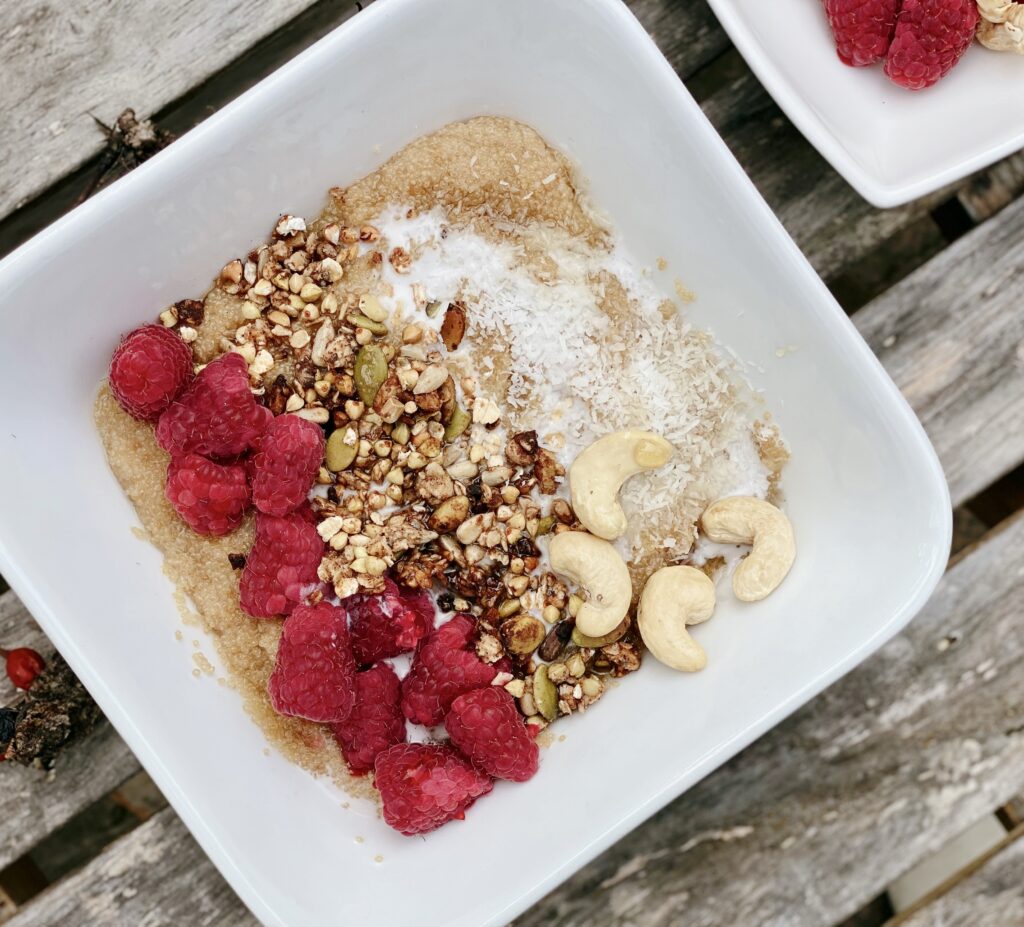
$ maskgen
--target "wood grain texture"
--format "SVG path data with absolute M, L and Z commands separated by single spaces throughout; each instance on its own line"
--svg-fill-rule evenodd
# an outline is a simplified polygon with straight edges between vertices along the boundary
M 705 0 L 626 0 L 627 5 L 651 36 L 676 72 L 684 80 L 730 47 L 730 42 Z
M 0 216 L 5 215 L 98 152 L 104 141 L 91 115 L 110 124 L 125 107 L 133 106 L 141 117 L 148 116 L 186 92 L 311 4 L 313 0 L 277 0 L 255 4 L 237 0 L 221 0 L 213 4 L 198 0 L 148 0 L 144 3 L 121 3 L 116 0 L 27 0 L 7 6 L 0 38 L 0 80 L 5 88 L 0 98 L 0 164 L 18 166 L 0 172 Z
M 832 924 L 853 912 L 893 878 L 1019 790 L 1024 778 L 1024 680 L 1017 671 L 1024 654 L 1024 578 L 1019 552 L 1024 540 L 1024 520 L 1021 516 L 949 570 L 932 601 L 910 627 L 867 662 L 595 861 L 517 922 L 518 927 L 660 927 L 684 922 L 689 927 L 764 923 L 779 927 Z
M 0 763 L 0 869 L 16 859 L 83 809 L 122 783 L 140 768 L 138 762 L 108 722 L 104 720 L 91 734 L 61 755 L 54 770 L 49 773 L 9 763 Z M 0 596 L 0 642 L 33 647 L 47 657 L 54 650 L 19 600 L 10 591 Z M 14 692 L 10 689 L 0 693 L 0 703 L 9 704 Z
M 928 899 L 922 907 L 895 921 L 892 927 L 1005 927 L 1020 927 L 1024 922 L 1024 828 L 1020 828 L 1014 835 L 976 870 L 937 897 Z
M 924 215 L 948 194 L 943 191 L 894 209 L 880 210 L 868 203 L 841 178 L 784 115 L 745 64 L 739 76 L 710 96 L 701 107 L 773 210 L 821 276 L 827 279 Z
M 857 326 L 920 417 L 939 454 L 949 482 L 954 505 L 963 502 L 1024 460 L 1024 315 L 1020 308 L 1024 295 L 1024 253 L 1019 246 L 1024 234 L 1024 200 L 1019 200 L 964 237 L 853 317 Z
M 179 819 L 167 808 L 106 849 L 104 853 L 76 873 L 54 885 L 24 907 L 6 923 L 9 927 L 67 927 L 71 925 L 106 927 L 194 925 L 202 927 L 259 927 L 257 922 L 214 869 Z

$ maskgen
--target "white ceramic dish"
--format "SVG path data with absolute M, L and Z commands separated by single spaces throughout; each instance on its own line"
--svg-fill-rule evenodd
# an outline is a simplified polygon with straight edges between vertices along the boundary
M 762 0 L 707 0 L 755 74 L 791 120 L 828 161 L 861 195 L 878 207 L 892 207 L 926 195 L 1024 147 L 1024 104 L 1019 90 L 1024 79 L 1024 57 L 1008 53 L 996 53 L 974 43 L 952 72 L 936 85 L 923 92 L 910 92 L 889 82 L 880 65 L 853 69 L 839 62 L 821 0 L 774 0 L 767 15 Z
M 642 29 L 618 0 L 381 0 L 165 151 L 0 263 L 0 567 L 233 887 L 265 924 L 293 927 L 359 923 L 370 913 L 380 927 L 500 925 L 849 669 L 902 627 L 928 597 L 945 564 L 950 532 L 949 502 L 939 465 L 917 421 L 876 360 L 746 178 Z M 801 554 L 783 589 L 756 609 L 726 608 L 698 633 L 712 656 L 708 670 L 694 677 L 673 674 L 652 662 L 584 718 L 565 723 L 566 741 L 544 752 L 541 773 L 525 786 L 500 785 L 467 816 L 423 840 L 398 837 L 361 804 L 342 810 L 343 795 L 276 756 L 263 756 L 264 740 L 231 691 L 192 677 L 189 649 L 173 640 L 180 621 L 156 552 L 131 534 L 135 514 L 108 470 L 90 419 L 91 402 L 117 336 L 181 297 L 201 293 L 222 260 L 261 238 L 281 211 L 314 213 L 329 186 L 358 178 L 408 141 L 451 120 L 481 113 L 503 113 L 529 122 L 574 159 L 635 254 L 671 262 L 661 281 L 669 293 L 676 273 L 699 295 L 692 316 L 762 370 L 753 377 L 768 395 L 794 451 L 785 481 Z M 779 345 L 797 345 L 796 352 L 778 359 Z

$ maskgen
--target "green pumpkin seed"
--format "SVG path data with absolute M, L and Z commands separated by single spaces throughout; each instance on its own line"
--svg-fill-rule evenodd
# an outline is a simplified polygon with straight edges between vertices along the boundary
M 444 433 L 444 440 L 451 441 L 463 434 L 470 424 L 472 420 L 471 414 L 460 407 L 456 406 L 446 427 Z
M 505 622 L 499 627 L 508 650 L 519 656 L 526 656 L 534 652 L 544 641 L 545 631 L 543 624 L 530 615 L 522 615 Z M 508 601 L 519 605 L 519 599 L 513 599 Z
M 373 344 L 369 344 L 361 347 L 356 357 L 354 368 L 354 377 L 360 400 L 368 407 L 372 405 L 378 391 L 388 376 L 388 368 L 387 361 L 381 348 Z
M 554 516 L 549 515 L 540 519 L 537 524 L 536 537 L 541 537 L 551 532 L 555 525 L 557 520 Z
M 356 312 L 348 315 L 347 321 L 352 324 L 367 330 L 376 335 L 382 336 L 388 334 L 388 328 L 385 324 L 376 321 L 361 313 Z
M 533 698 L 537 708 L 546 720 L 552 721 L 557 717 L 558 709 L 558 696 L 556 687 L 548 677 L 548 666 L 543 664 L 535 672 L 533 678 Z
M 357 455 L 358 447 L 358 440 L 357 436 L 353 445 L 345 442 L 349 432 L 348 428 L 334 430 L 327 441 L 325 455 L 325 462 L 328 469 L 334 472 L 339 472 L 348 468 L 352 463 Z
M 432 301 L 427 304 L 426 309 L 426 313 L 429 318 L 435 318 L 443 307 L 448 304 L 438 301 Z
M 607 634 L 600 637 L 590 637 L 582 633 L 578 628 L 574 628 L 572 635 L 572 640 L 578 647 L 594 649 L 616 642 L 624 636 L 630 625 L 630 620 L 627 616 L 617 627 Z

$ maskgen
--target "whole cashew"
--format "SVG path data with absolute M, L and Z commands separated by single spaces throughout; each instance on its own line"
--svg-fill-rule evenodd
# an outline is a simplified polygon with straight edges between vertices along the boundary
M 977 37 L 980 43 L 994 51 L 1012 51 L 1024 54 L 1024 7 L 1012 0 L 978 0 L 978 6 L 982 19 L 978 24 Z
M 658 660 L 671 668 L 685 672 L 695 672 L 703 669 L 707 661 L 705 651 L 688 633 L 687 626 L 705 621 L 711 617 L 716 601 L 714 583 L 700 570 L 687 566 L 671 566 L 660 569 L 649 578 L 641 596 L 638 613 L 638 626 L 645 645 Z
M 573 509 L 583 526 L 596 537 L 612 540 L 622 535 L 627 527 L 626 517 L 618 501 L 618 493 L 624 481 L 634 474 L 663 466 L 673 454 L 673 445 L 652 431 L 626 430 L 603 436 L 580 453 L 570 467 L 569 476 Z
M 795 543 L 792 528 L 788 519 L 778 508 L 763 500 L 750 497 L 727 497 L 717 501 L 707 508 L 701 518 L 701 524 L 707 537 L 714 542 L 752 545 L 751 552 L 736 569 L 733 576 L 733 590 L 739 600 L 749 602 L 761 600 L 774 591 L 787 575 L 795 558 Z
M 573 580 L 587 591 L 589 598 L 581 607 L 576 618 L 576 628 L 589 637 L 602 637 L 617 628 L 629 610 L 632 596 L 632 584 L 626 564 L 611 544 L 584 532 L 568 531 L 556 535 L 550 542 L 549 553 L 552 570 Z

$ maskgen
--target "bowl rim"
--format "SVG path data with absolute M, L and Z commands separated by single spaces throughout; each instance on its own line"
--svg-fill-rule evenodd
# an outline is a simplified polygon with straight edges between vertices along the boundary
M 917 178 L 900 181 L 887 181 L 871 171 L 870 167 L 850 154 L 840 139 L 806 101 L 797 88 L 782 74 L 769 51 L 758 41 L 742 16 L 734 0 L 707 0 L 718 20 L 753 72 L 780 108 L 795 126 L 844 179 L 871 204 L 882 209 L 897 207 L 934 192 L 994 163 L 1024 147 L 1024 122 L 1018 131 L 999 142 L 990 144 L 972 152 L 955 163 Z

